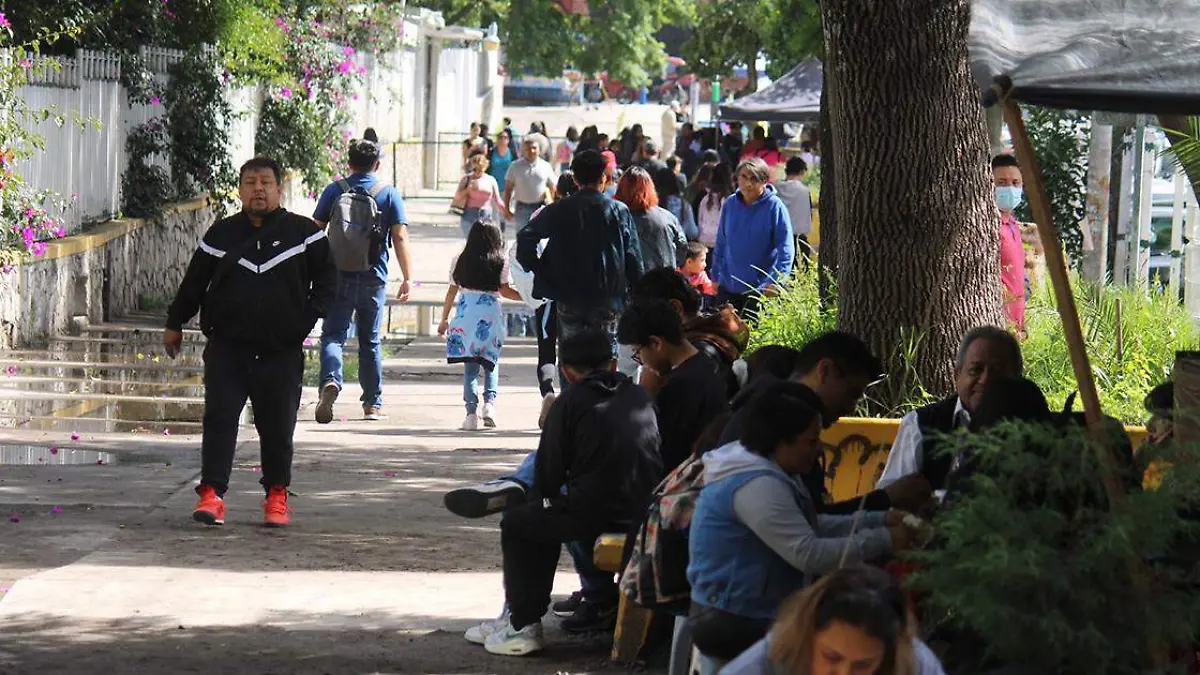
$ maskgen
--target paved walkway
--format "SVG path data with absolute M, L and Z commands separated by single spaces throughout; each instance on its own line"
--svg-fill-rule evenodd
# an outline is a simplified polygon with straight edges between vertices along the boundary
M 243 432 L 228 500 L 227 526 L 210 530 L 189 521 L 199 464 L 199 438 L 140 434 L 87 434 L 74 443 L 61 432 L 0 430 L 0 443 L 108 451 L 103 464 L 0 466 L 0 673 L 490 673 L 620 672 L 607 662 L 608 643 L 599 637 L 572 638 L 550 629 L 551 647 L 540 657 L 523 660 L 490 656 L 459 637 L 466 626 L 497 614 L 502 601 L 497 520 L 464 521 L 443 510 L 440 497 L 450 487 L 486 479 L 512 468 L 537 441 L 536 416 L 540 401 L 534 381 L 536 348 L 529 340 L 514 340 L 504 349 L 498 430 L 468 434 L 457 430 L 463 416 L 460 369 L 445 364 L 438 340 L 422 338 L 385 362 L 386 421 L 361 422 L 356 384 L 348 386 L 336 408 L 334 424 L 321 426 L 312 421 L 316 391 L 306 390 L 296 439 L 294 525 L 284 531 L 260 528 L 257 440 L 252 431 Z M 429 279 L 456 245 L 457 227 L 430 225 L 413 228 L 419 279 Z M 573 574 L 559 573 L 555 591 L 565 594 L 578 586 Z

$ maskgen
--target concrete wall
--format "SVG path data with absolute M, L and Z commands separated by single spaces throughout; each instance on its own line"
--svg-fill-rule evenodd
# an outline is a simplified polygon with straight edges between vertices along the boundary
M 44 343 L 49 336 L 70 333 L 76 318 L 99 324 L 107 316 L 119 317 L 137 309 L 142 296 L 168 302 L 173 297 L 191 256 L 203 234 L 213 222 L 213 214 L 206 199 L 170 206 L 161 218 L 153 220 L 131 219 L 105 222 L 84 233 L 51 242 L 45 255 L 35 261 L 20 265 L 0 277 L 0 348 L 9 349 Z

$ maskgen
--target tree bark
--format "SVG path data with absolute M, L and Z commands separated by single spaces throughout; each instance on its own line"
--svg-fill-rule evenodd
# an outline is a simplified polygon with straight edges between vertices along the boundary
M 818 202 L 820 237 L 818 256 L 818 288 L 822 306 L 827 308 L 836 303 L 838 259 L 838 233 L 836 213 L 835 184 L 836 163 L 833 142 L 835 131 L 829 114 L 828 93 L 832 85 L 832 70 L 825 66 L 822 87 L 819 123 L 819 144 L 821 160 L 821 182 Z M 828 63 L 827 53 L 824 62 Z
M 970 17 L 969 0 L 825 0 L 822 4 L 827 55 L 825 72 L 836 84 L 829 92 L 829 112 L 834 129 L 832 154 L 838 161 L 834 182 L 838 229 L 839 327 L 864 339 L 889 365 L 888 387 L 875 398 L 888 409 L 919 385 L 934 393 L 950 390 L 953 360 L 959 339 L 968 329 L 981 324 L 1002 325 L 999 258 L 999 222 L 989 176 L 989 140 L 978 92 L 969 69 L 967 39 Z
M 1084 226 L 1085 245 L 1082 266 L 1082 278 L 1099 283 L 1106 282 L 1108 265 L 1109 203 L 1111 173 L 1113 154 L 1113 126 L 1093 121 L 1089 143 L 1088 176 L 1088 189 L 1086 199 L 1086 218 Z

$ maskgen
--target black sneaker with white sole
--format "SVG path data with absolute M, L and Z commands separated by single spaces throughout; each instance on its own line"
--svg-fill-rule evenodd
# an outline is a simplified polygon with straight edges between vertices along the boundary
M 450 491 L 444 495 L 444 504 L 447 509 L 458 516 L 468 518 L 481 518 L 523 504 L 526 500 L 526 490 L 522 484 L 511 480 L 496 480 L 485 483 Z
M 561 627 L 564 632 L 571 633 L 607 632 L 615 629 L 618 611 L 618 601 L 601 604 L 589 602 L 585 600 L 580 605 L 573 615 L 562 620 Z
M 576 591 L 570 595 L 567 599 L 553 603 L 552 610 L 556 616 L 563 618 L 573 616 L 583 603 L 583 595 L 582 591 Z

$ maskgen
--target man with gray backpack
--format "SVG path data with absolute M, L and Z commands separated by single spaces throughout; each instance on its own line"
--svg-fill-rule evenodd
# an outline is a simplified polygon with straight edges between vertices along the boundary
M 327 424 L 333 420 L 333 406 L 343 386 L 343 350 L 352 318 L 355 322 L 359 348 L 359 380 L 363 391 L 361 399 L 364 420 L 379 420 L 382 413 L 382 357 L 380 334 L 388 280 L 389 240 L 396 252 L 403 277 L 398 296 L 401 303 L 408 300 L 412 267 L 409 252 L 404 201 L 395 187 L 383 183 L 374 173 L 379 169 L 382 148 L 373 129 L 367 129 L 362 139 L 352 140 L 349 147 L 349 162 L 351 174 L 330 184 L 322 193 L 313 216 L 318 225 L 326 229 L 332 254 L 338 270 L 339 284 L 338 293 L 324 321 L 321 340 L 320 397 L 315 416 L 318 423 Z

